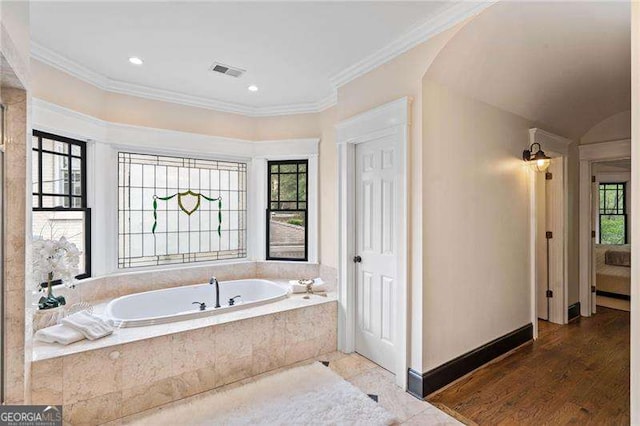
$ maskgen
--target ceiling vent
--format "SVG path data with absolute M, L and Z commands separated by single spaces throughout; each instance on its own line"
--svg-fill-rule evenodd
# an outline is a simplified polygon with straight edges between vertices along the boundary
M 222 74 L 237 78 L 242 76 L 247 70 L 215 62 L 210 68 L 211 71 Z

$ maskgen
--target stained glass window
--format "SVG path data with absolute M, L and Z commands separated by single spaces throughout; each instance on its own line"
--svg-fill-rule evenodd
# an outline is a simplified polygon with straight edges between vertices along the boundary
M 119 152 L 119 189 L 118 199 L 119 221 L 118 264 L 121 268 L 242 258 L 246 257 L 246 203 L 247 163 L 238 162 Z

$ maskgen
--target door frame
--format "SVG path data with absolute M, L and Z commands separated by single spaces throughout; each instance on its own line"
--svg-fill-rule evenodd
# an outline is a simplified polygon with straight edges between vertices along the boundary
M 352 260 L 355 255 L 356 239 L 356 222 L 355 173 L 356 145 L 392 135 L 397 136 L 394 141 L 399 163 L 399 171 L 394 214 L 396 218 L 394 230 L 397 237 L 396 263 L 397 301 L 395 305 L 395 334 L 397 338 L 397 347 L 394 373 L 396 384 L 404 389 L 407 388 L 408 352 L 408 299 L 407 282 L 408 260 L 408 226 L 409 222 L 407 192 L 409 172 L 409 161 L 408 157 L 411 101 L 410 97 L 404 97 L 360 114 L 336 124 L 338 152 L 338 219 L 339 223 L 338 294 L 338 349 L 347 353 L 355 352 L 356 314 L 356 268 Z
M 562 157 L 563 180 L 562 199 L 563 208 L 558 222 L 562 224 L 562 232 L 558 235 L 554 235 L 554 239 L 561 238 L 563 249 L 562 274 L 562 286 L 558 288 L 551 288 L 554 292 L 554 297 L 550 305 L 548 321 L 565 325 L 568 321 L 568 233 L 569 229 L 568 210 L 568 187 L 569 183 L 568 174 L 569 163 L 568 159 L 571 140 L 538 128 L 530 128 L 529 133 L 529 146 L 533 143 L 539 143 L 552 158 Z M 546 195 L 540 191 L 540 186 L 544 185 L 545 175 L 531 170 L 530 175 L 530 259 L 531 277 L 530 281 L 531 293 L 531 321 L 533 325 L 533 336 L 536 340 L 538 336 L 537 293 L 538 270 L 537 265 L 539 261 L 540 245 L 546 245 L 546 241 L 539 230 L 538 215 L 537 207 L 540 202 L 539 198 Z
M 595 313 L 595 298 L 591 290 L 594 283 L 593 240 L 592 231 L 594 231 L 593 220 L 592 169 L 592 163 L 602 161 L 631 158 L 631 139 L 624 139 L 614 141 L 597 143 L 579 146 L 580 178 L 580 189 L 579 198 L 580 202 L 579 223 L 579 266 L 580 288 L 580 301 L 581 315 L 587 317 Z

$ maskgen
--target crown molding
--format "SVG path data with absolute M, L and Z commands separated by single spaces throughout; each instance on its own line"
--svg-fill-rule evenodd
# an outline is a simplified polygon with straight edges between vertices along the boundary
M 262 117 L 295 114 L 318 113 L 336 104 L 337 100 L 337 93 L 334 89 L 328 96 L 316 102 L 312 102 L 261 107 L 253 107 L 241 104 L 223 101 L 157 88 L 111 79 L 35 42 L 32 42 L 31 57 L 52 67 L 60 70 L 105 91 L 184 105 L 253 117 Z
M 52 50 L 47 48 L 32 40 L 31 43 L 31 57 L 50 66 L 65 72 L 75 77 L 93 85 L 103 90 L 108 90 L 109 83 L 109 79 L 102 75 L 74 61 L 63 56 Z
M 425 22 L 407 32 L 392 42 L 370 55 L 331 77 L 330 82 L 336 89 L 353 80 L 367 73 L 436 35 L 450 28 L 460 22 L 479 13 L 496 2 L 498 0 L 490 0 L 479 2 L 455 2 L 449 4 Z
M 253 117 L 262 117 L 321 112 L 337 104 L 337 88 L 361 76 L 441 32 L 491 6 L 497 0 L 489 0 L 482 2 L 457 2 L 449 4 L 428 20 L 362 60 L 329 78 L 332 88 L 330 94 L 318 101 L 302 103 L 257 107 L 186 94 L 112 79 L 35 42 L 31 42 L 31 57 L 37 60 L 95 86 L 105 91 L 207 109 Z

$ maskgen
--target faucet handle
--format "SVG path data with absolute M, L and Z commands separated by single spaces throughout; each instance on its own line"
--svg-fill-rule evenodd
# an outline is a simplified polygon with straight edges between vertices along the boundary
M 236 295 L 228 300 L 228 305 L 230 306 L 234 306 L 235 304 L 235 299 L 239 298 L 242 296 L 240 295 Z
M 202 311 L 206 310 L 206 304 L 203 302 L 192 302 L 192 304 L 198 304 L 199 306 L 199 310 Z

